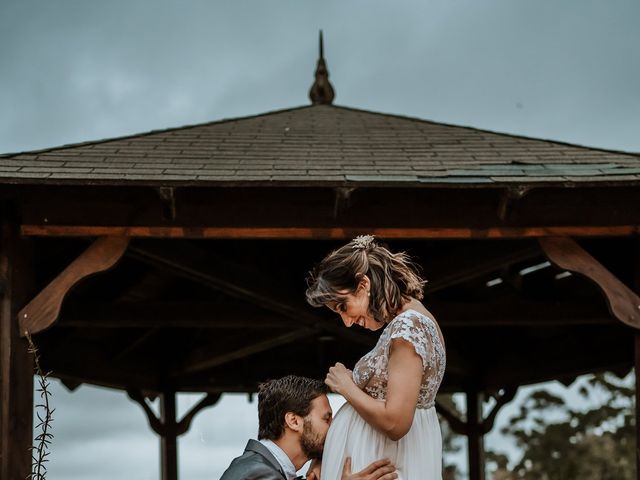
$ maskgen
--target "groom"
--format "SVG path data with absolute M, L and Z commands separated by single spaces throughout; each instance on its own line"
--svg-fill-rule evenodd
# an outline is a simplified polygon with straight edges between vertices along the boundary
M 328 389 L 322 381 L 292 375 L 260 384 L 258 395 L 259 440 L 249 440 L 243 455 L 234 459 L 219 480 L 295 480 L 297 471 L 310 459 L 317 459 L 321 457 L 327 432 L 332 419 L 332 412 L 327 396 Z M 360 472 L 351 474 L 350 459 L 346 460 L 341 480 L 390 480 L 398 477 L 392 464 L 387 460 L 376 461 Z M 311 469 L 306 480 L 319 480 L 319 475 L 315 469 Z

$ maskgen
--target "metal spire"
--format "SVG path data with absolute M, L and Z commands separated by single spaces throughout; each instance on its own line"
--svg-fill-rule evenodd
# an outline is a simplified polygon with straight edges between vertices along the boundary
M 329 80 L 329 75 L 324 57 L 323 37 L 322 30 L 320 30 L 319 37 L 319 57 L 315 73 L 315 81 L 310 90 L 309 95 L 313 105 L 324 104 L 332 104 L 335 95 L 334 90 Z

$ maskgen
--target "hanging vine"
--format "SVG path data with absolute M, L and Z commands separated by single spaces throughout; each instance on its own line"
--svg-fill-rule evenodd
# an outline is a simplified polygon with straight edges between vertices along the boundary
M 31 447 L 32 457 L 32 471 L 26 480 L 45 480 L 47 471 L 46 463 L 49 461 L 48 457 L 50 453 L 49 449 L 53 438 L 52 430 L 53 414 L 56 409 L 51 409 L 50 401 L 51 397 L 51 393 L 49 389 L 49 376 L 51 372 L 43 373 L 40 366 L 40 359 L 37 348 L 34 343 L 29 333 L 27 333 L 26 337 L 29 344 L 29 351 L 34 357 L 34 369 L 38 379 L 38 387 L 35 392 L 40 395 L 40 403 L 35 405 L 35 413 L 38 422 L 34 429 L 37 434 L 34 439 L 35 445 Z

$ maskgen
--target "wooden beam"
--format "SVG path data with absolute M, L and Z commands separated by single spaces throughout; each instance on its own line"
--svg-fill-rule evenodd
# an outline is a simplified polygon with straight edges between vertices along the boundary
M 376 337 L 366 332 L 353 331 L 310 311 L 310 307 L 285 296 L 280 288 L 273 285 L 273 280 L 265 277 L 254 269 L 249 269 L 221 255 L 215 255 L 210 252 L 199 252 L 195 245 L 190 245 L 187 250 L 183 246 L 173 245 L 170 253 L 156 246 L 148 245 L 144 247 L 132 247 L 127 254 L 138 260 L 228 295 L 239 300 L 248 302 L 311 328 L 319 328 L 348 340 L 372 347 L 376 342 Z
M 612 314 L 620 321 L 636 329 L 640 329 L 640 297 L 616 277 L 572 239 L 567 237 L 552 237 L 550 238 L 541 238 L 539 241 L 549 260 L 561 268 L 573 272 L 582 274 L 597 284 L 604 294 Z
M 467 405 L 468 450 L 469 480 L 485 480 L 485 470 L 484 447 L 482 427 L 482 394 L 477 391 L 469 391 L 466 393 Z
M 297 320 L 230 300 L 229 302 L 177 302 L 137 301 L 102 303 L 68 303 L 63 308 L 55 328 L 137 328 L 153 329 L 170 328 L 200 328 L 204 329 L 235 330 L 246 328 L 271 329 L 299 328 L 300 324 Z M 462 302 L 436 301 L 428 302 L 429 309 L 446 329 L 488 326 L 537 327 L 547 326 L 611 324 L 617 322 L 608 312 L 604 301 L 591 303 L 572 301 L 534 301 L 513 296 L 479 302 Z M 333 321 L 323 318 L 323 322 Z
M 161 480 L 178 480 L 178 455 L 177 432 L 176 409 L 176 392 L 165 390 L 160 397 L 160 418 L 164 427 L 163 435 L 161 437 Z
M 27 340 L 20 337 L 17 316 L 18 309 L 26 299 L 33 280 L 33 270 L 28 257 L 30 242 L 18 238 L 17 226 L 5 223 L 0 226 L 0 284 L 1 288 L 0 313 L 0 479 L 23 479 L 31 477 L 32 456 L 31 452 L 33 428 L 33 357 L 29 352 Z M 2 212 L 0 216 L 4 217 L 7 212 Z
M 597 298 L 591 303 L 573 300 L 553 301 L 546 300 L 537 301 L 512 295 L 484 301 L 465 302 L 461 301 L 434 301 L 427 304 L 429 310 L 433 313 L 444 328 L 493 327 L 542 327 L 570 325 L 586 325 L 615 324 L 615 320 L 610 315 L 604 303 Z
M 635 419 L 636 441 L 636 479 L 640 480 L 640 379 L 640 351 L 640 332 L 635 331 L 633 335 L 634 337 L 634 361 L 635 385 Z M 640 293 L 640 241 L 635 239 L 633 247 L 633 288 L 636 293 Z
M 24 224 L 21 228 L 22 235 L 29 236 L 47 237 L 119 236 L 151 238 L 200 238 L 223 239 L 336 239 L 347 240 L 361 234 L 371 234 L 387 239 L 480 239 L 503 238 L 533 238 L 551 236 L 596 237 L 619 236 L 632 236 L 640 233 L 640 225 L 586 226 L 573 226 L 569 225 L 551 226 L 503 227 L 481 228 L 432 228 L 326 227 L 190 227 L 144 226 L 106 226 L 52 225 Z
M 539 248 L 529 247 L 510 252 L 503 253 L 489 258 L 478 258 L 476 261 L 467 263 L 465 267 L 458 270 L 439 277 L 433 282 L 429 282 L 425 288 L 425 293 L 429 295 L 443 289 L 479 278 L 483 277 L 493 272 L 497 272 L 506 266 L 540 257 L 543 254 Z
M 56 328 L 70 327 L 91 328 L 208 328 L 216 329 L 271 328 L 285 328 L 299 325 L 293 319 L 231 300 L 227 302 L 179 302 L 145 301 L 78 303 L 67 303 L 62 310 Z
M 64 299 L 70 289 L 80 281 L 90 275 L 104 271 L 114 266 L 124 253 L 129 242 L 129 237 L 102 237 L 97 240 L 84 252 L 66 268 L 25 306 L 19 313 L 20 328 L 21 336 L 27 332 L 34 334 L 46 329 L 53 325 L 57 319 Z
M 238 348 L 224 352 L 215 352 L 211 354 L 209 346 L 193 353 L 185 362 L 183 366 L 173 371 L 171 376 L 176 377 L 208 369 L 275 348 L 318 333 L 321 329 L 303 328 L 272 337 L 260 342 L 254 343 L 242 348 Z
M 79 331 L 77 335 L 62 335 L 55 328 L 50 331 L 41 335 L 33 340 L 39 340 L 43 370 L 52 371 L 52 375 L 68 382 L 90 384 L 119 389 L 136 388 L 146 391 L 161 392 L 161 382 L 165 372 L 158 365 L 158 360 L 153 358 L 137 358 L 135 362 L 116 361 L 112 357 L 113 348 L 112 341 L 105 334 L 99 334 L 105 340 L 101 342 L 89 338 L 86 333 Z M 58 335 L 52 336 L 55 331 Z
M 407 186 L 341 185 L 358 187 L 350 196 L 349 207 L 340 211 L 335 219 L 335 185 L 276 186 L 236 185 L 232 187 L 219 185 L 175 187 L 175 209 L 179 227 L 192 228 L 196 235 L 202 227 L 341 227 L 366 229 L 373 226 L 394 228 L 401 227 L 451 227 L 455 228 L 521 226 L 528 227 L 551 226 L 636 226 L 640 224 L 640 212 L 628 206 L 640 204 L 640 192 L 637 185 L 613 185 L 598 181 L 598 185 L 537 185 L 518 203 L 513 215 L 502 221 L 498 218 L 497 209 L 505 187 L 489 184 L 479 188 Z M 86 226 L 93 227 L 99 218 L 100 227 L 116 226 L 145 227 L 175 227 L 163 215 L 166 210 L 159 198 L 156 186 L 124 185 L 5 185 L 5 195 L 13 197 L 21 208 L 20 217 L 25 225 Z M 407 204 L 416 207 L 407 210 Z
M 570 364 L 555 368 L 540 368 L 522 372 L 512 371 L 494 371 L 478 379 L 479 383 L 486 388 L 496 388 L 505 383 L 522 386 L 529 385 L 551 381 L 562 381 L 564 379 L 574 379 L 578 376 L 583 375 L 609 371 L 615 371 L 621 369 L 628 369 L 633 366 L 633 358 L 623 361 L 616 358 L 609 362 L 601 361 L 603 360 L 593 361 L 585 364 L 584 359 L 581 358 Z M 512 368 L 519 368 L 519 365 Z
M 640 480 L 640 426 L 638 421 L 640 418 L 640 381 L 638 380 L 640 377 L 640 333 L 636 332 L 634 334 L 634 345 L 635 349 L 634 362 L 634 368 L 636 381 L 635 382 L 635 409 L 636 427 L 635 425 L 636 433 L 636 476 L 637 480 Z

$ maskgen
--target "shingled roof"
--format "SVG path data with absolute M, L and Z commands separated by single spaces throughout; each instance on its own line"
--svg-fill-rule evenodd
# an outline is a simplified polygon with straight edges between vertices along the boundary
M 498 133 L 331 105 L 314 105 L 240 118 L 42 150 L 0 156 L 0 183 L 28 183 L 176 185 L 268 185 L 431 184 L 473 184 L 492 185 L 510 183 L 576 183 L 607 182 L 640 184 L 640 157 L 636 155 Z

